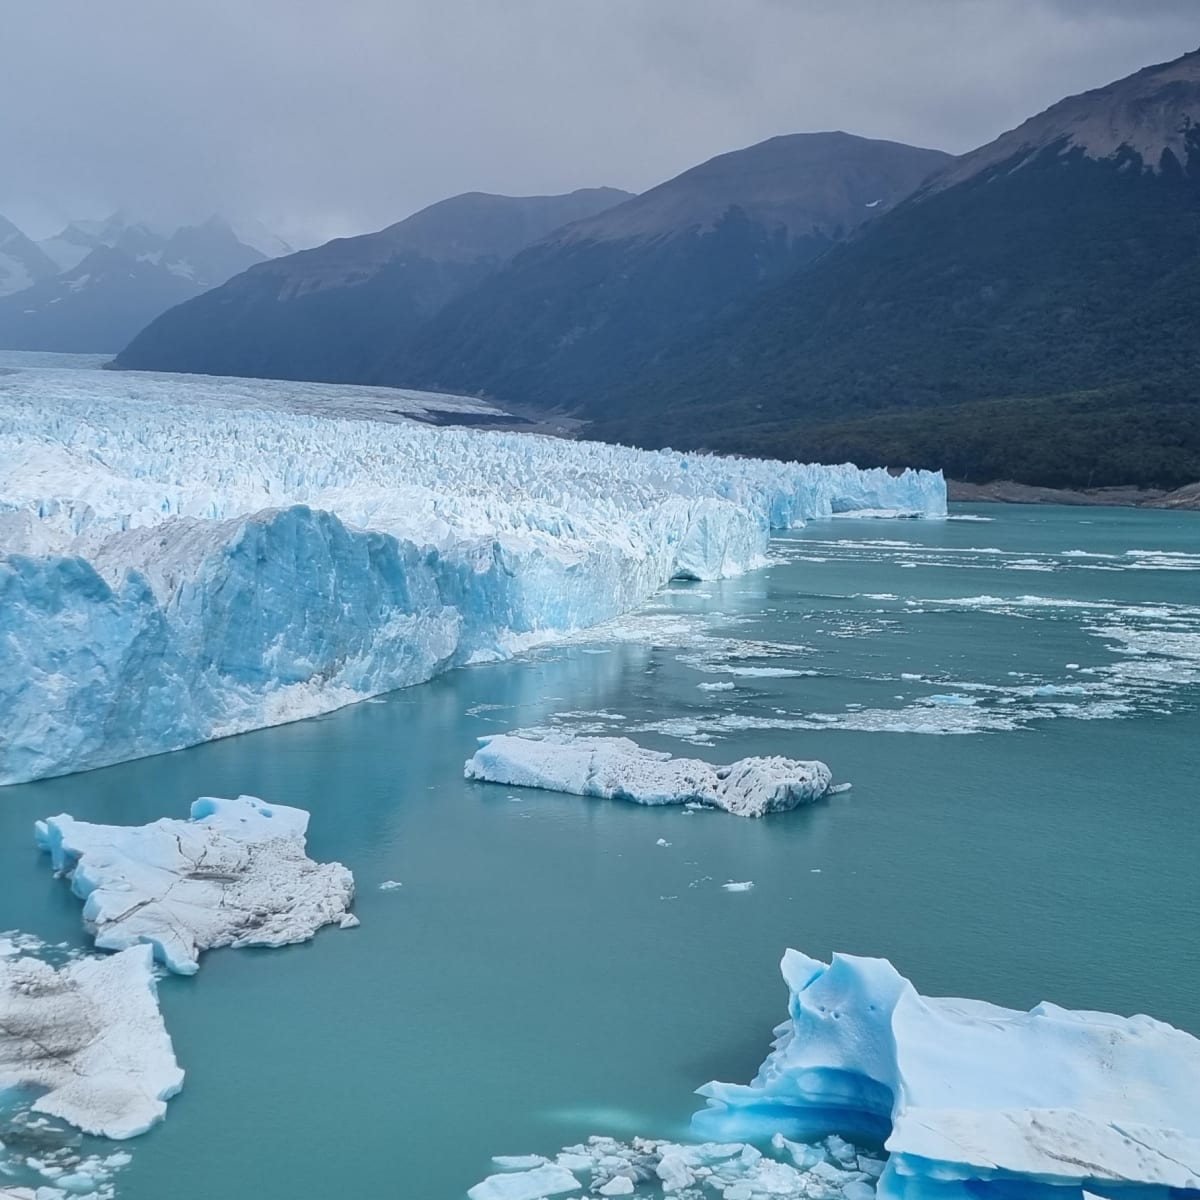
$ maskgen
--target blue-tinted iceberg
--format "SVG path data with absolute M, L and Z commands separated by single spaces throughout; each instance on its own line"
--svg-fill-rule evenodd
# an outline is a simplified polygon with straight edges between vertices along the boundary
M 20 1087 L 38 1093 L 31 1110 L 61 1119 L 89 1133 L 121 1139 L 141 1134 L 165 1116 L 166 1101 L 181 1090 L 183 1079 L 159 1010 L 150 947 L 141 945 L 113 956 L 81 958 L 57 969 L 37 958 L 0 952 L 0 1093 Z
M 693 1118 L 700 1136 L 764 1141 L 778 1135 L 803 1139 L 828 1131 L 883 1140 L 890 1157 L 878 1185 L 879 1200 L 984 1200 L 988 1197 L 1075 1200 L 1085 1195 L 1163 1200 L 1200 1190 L 1200 1040 L 1148 1017 L 1064 1010 L 1046 1002 L 1026 1013 L 968 1000 L 923 997 L 885 960 L 835 956 L 830 966 L 789 950 L 782 964 L 790 994 L 789 1021 L 777 1029 L 775 1046 L 749 1086 L 711 1083 L 701 1089 L 710 1106 Z
M 315 714 L 423 680 L 458 664 L 492 658 L 627 612 L 671 579 L 724 577 L 761 564 L 770 531 L 838 512 L 881 508 L 930 515 L 946 513 L 941 474 L 814 466 L 640 450 L 540 437 L 313 416 L 324 401 L 335 414 L 356 389 L 87 371 L 24 370 L 0 376 L 0 712 L 0 784 L 82 770 Z
M 98 947 L 115 950 L 148 943 L 157 958 L 175 973 L 193 974 L 201 951 L 215 947 L 280 946 L 307 940 L 325 924 L 356 925 L 349 911 L 355 888 L 350 871 L 339 863 L 316 863 L 304 852 L 309 813 L 244 796 L 234 799 L 201 798 L 192 804 L 190 820 L 164 819 L 139 827 L 91 824 L 64 814 L 37 823 L 37 844 L 49 854 L 53 869 L 69 876 L 73 893 L 84 901 L 83 918 Z
M 816 801 L 829 794 L 832 782 L 831 770 L 822 762 L 793 760 L 778 756 L 747 758 L 726 766 L 715 766 L 700 759 L 680 758 L 643 748 L 628 738 L 582 737 L 556 730 L 530 730 L 479 737 L 480 748 L 464 766 L 465 777 L 512 786 L 543 788 L 583 796 L 626 800 L 649 806 L 694 803 L 742 816 L 757 817 Z

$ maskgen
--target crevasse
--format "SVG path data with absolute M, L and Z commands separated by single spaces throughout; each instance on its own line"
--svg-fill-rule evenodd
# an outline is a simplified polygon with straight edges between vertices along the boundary
M 634 607 L 674 577 L 712 579 L 760 565 L 770 532 L 838 512 L 885 509 L 918 515 L 945 514 L 945 484 L 939 472 L 870 470 L 659 452 L 540 437 L 322 417 L 288 411 L 288 384 L 247 381 L 257 407 L 207 406 L 209 381 L 31 369 L 0 377 L 0 712 L 0 784 L 83 770 L 310 716 L 609 619 Z M 329 387 L 331 412 L 344 389 Z

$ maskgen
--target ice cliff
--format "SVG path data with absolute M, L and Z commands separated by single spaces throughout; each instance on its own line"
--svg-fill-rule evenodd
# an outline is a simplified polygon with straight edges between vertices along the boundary
M 672 578 L 715 578 L 760 564 L 770 531 L 834 513 L 884 509 L 936 516 L 946 512 L 941 474 L 804 465 L 659 452 L 536 437 L 325 417 L 289 411 L 289 384 L 244 381 L 232 406 L 212 381 L 28 370 L 0 376 L 0 741 L 0 783 L 13 783 L 95 767 L 315 714 L 420 681 L 459 663 L 503 656 L 513 649 L 596 623 L 631 609 Z
M 744 759 L 728 766 L 715 766 L 699 759 L 679 758 L 642 748 L 628 738 L 587 738 L 553 730 L 535 730 L 480 737 L 480 748 L 465 765 L 465 777 L 515 786 L 544 788 L 583 796 L 627 800 L 644 805 L 699 804 L 754 818 L 813 802 L 829 794 L 833 776 L 826 764 L 816 761 L 799 761 L 776 756 Z
M 243 796 L 236 799 L 201 798 L 192 804 L 190 820 L 164 818 L 142 827 L 90 824 L 64 814 L 37 823 L 36 839 L 56 871 L 69 875 L 73 893 L 84 901 L 83 920 L 99 948 L 119 950 L 145 943 L 171 971 L 190 975 L 198 969 L 199 952 L 215 947 L 280 946 L 307 940 L 323 925 L 356 923 L 348 913 L 354 890 L 352 873 L 339 863 L 316 863 L 305 855 L 308 812 Z
M 983 1200 L 987 1197 L 1080 1200 L 1081 1195 L 1162 1200 L 1200 1190 L 1200 1040 L 1146 1016 L 1127 1018 L 1042 1004 L 1025 1013 L 970 1000 L 923 997 L 885 960 L 836 955 L 829 966 L 790 950 L 781 964 L 789 992 L 789 1021 L 777 1029 L 774 1047 L 749 1086 L 711 1083 L 700 1089 L 710 1105 L 693 1119 L 694 1130 L 705 1137 L 765 1140 L 775 1135 L 804 1138 L 830 1131 L 884 1141 L 889 1157 L 877 1188 L 880 1200 Z

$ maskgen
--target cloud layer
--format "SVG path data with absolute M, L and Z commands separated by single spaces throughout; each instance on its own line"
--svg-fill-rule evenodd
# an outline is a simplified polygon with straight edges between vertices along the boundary
M 678 0 L 338 0 L 111 0 L 41 0 L 5 6 L 5 69 L 0 74 L 0 211 L 42 233 L 70 216 L 95 216 L 120 206 L 169 222 L 217 212 L 258 217 L 282 231 L 320 237 L 382 226 L 444 196 L 471 189 L 527 194 L 606 184 L 641 190 L 711 155 L 779 133 L 836 128 L 962 152 L 1058 99 L 1200 46 L 1200 6 L 1192 0 Z

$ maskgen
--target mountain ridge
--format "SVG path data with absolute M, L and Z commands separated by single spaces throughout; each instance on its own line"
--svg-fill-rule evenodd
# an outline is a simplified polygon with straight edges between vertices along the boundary
M 1193 331 L 1200 312 L 1200 82 L 1190 83 L 1200 56 L 1193 54 L 1060 103 L 948 167 L 876 223 L 690 344 L 681 344 L 601 410 L 587 412 L 599 437 L 777 455 L 854 455 L 859 463 L 936 462 L 964 479 L 1011 476 L 1028 483 L 1081 486 L 1143 483 L 1176 486 L 1200 475 L 1200 354 Z M 1180 135 L 1179 149 L 1149 165 L 1124 141 L 1104 158 L 1072 143 L 1086 96 L 1099 96 L 1103 111 L 1157 112 L 1165 140 Z M 970 412 L 995 424 L 990 445 L 979 440 Z M 1054 442 L 1059 466 L 1027 451 Z M 1115 456 L 1093 439 L 1100 430 L 1118 442 Z M 957 413 L 954 429 L 937 410 Z
M 570 226 L 527 248 L 479 287 L 454 300 L 386 358 L 370 381 L 453 391 L 484 392 L 506 402 L 585 409 L 630 373 L 652 363 L 673 341 L 732 310 L 785 275 L 817 257 L 861 225 L 876 219 L 950 158 L 942 152 L 837 133 L 784 135 L 710 159 L 599 215 Z
M 117 355 L 116 366 L 342 382 L 366 382 L 385 345 L 407 333 L 463 291 L 479 283 L 520 246 L 629 195 L 612 188 L 590 188 L 555 196 L 511 197 L 475 192 L 447 198 L 377 232 L 333 241 L 255 266 L 217 289 L 157 318 Z

